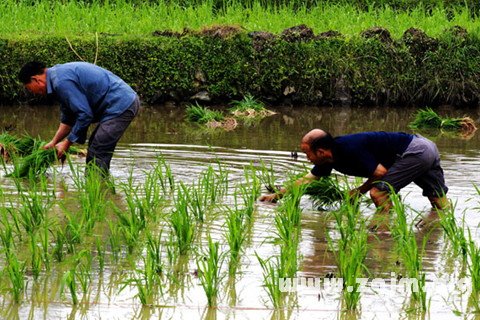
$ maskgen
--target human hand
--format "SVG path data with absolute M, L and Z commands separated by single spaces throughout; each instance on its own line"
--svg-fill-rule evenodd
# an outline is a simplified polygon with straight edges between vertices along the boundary
M 55 145 L 55 147 L 57 151 L 57 158 L 60 159 L 64 159 L 65 155 L 69 148 L 71 144 L 71 142 L 67 140 L 65 140 Z
M 42 149 L 46 149 L 44 150 L 50 149 L 55 147 L 55 143 L 53 140 L 49 142 L 42 147 Z
M 355 200 L 362 195 L 362 194 L 358 188 L 355 188 L 351 190 L 350 189 L 349 194 L 350 200 L 353 201 Z
M 264 195 L 260 196 L 258 200 L 262 202 L 267 202 L 276 203 L 279 198 L 279 195 L 275 193 L 273 194 Z

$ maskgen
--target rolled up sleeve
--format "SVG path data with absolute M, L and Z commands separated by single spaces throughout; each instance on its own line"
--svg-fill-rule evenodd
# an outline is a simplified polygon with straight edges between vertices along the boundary
M 57 95 L 61 102 L 64 109 L 62 111 L 62 123 L 73 125 L 70 133 L 67 138 L 70 142 L 83 144 L 86 139 L 88 127 L 92 122 L 94 116 L 92 110 L 89 105 L 87 98 L 84 94 L 73 81 L 64 81 L 57 89 Z

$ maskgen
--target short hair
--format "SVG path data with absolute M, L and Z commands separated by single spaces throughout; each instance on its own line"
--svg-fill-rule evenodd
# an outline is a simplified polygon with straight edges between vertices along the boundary
M 44 71 L 46 67 L 45 63 L 36 61 L 32 61 L 27 63 L 21 68 L 21 69 L 18 75 L 19 80 L 24 84 L 27 84 L 31 82 L 31 77 L 37 75 L 43 74 Z
M 322 135 L 311 140 L 310 145 L 309 143 L 311 151 L 317 151 L 315 150 L 322 149 L 330 150 L 334 147 L 335 141 L 333 137 L 329 132 L 325 132 L 325 135 Z

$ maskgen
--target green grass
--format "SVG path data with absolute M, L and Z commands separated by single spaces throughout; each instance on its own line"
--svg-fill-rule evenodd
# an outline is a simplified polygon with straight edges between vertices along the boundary
M 410 10 L 398 11 L 387 5 L 392 1 L 375 2 L 376 7 L 366 6 L 367 10 L 359 10 L 358 6 L 345 1 L 337 3 L 320 2 L 320 5 L 309 8 L 292 1 L 287 6 L 268 4 L 264 7 L 260 1 L 252 1 L 248 9 L 239 1 L 230 2 L 219 10 L 214 1 L 204 1 L 195 5 L 187 0 L 180 5 L 168 2 L 132 4 L 126 1 L 111 1 L 103 4 L 99 1 L 92 1 L 90 5 L 75 1 L 55 1 L 39 0 L 34 7 L 30 6 L 31 2 L 8 0 L 0 3 L 0 17 L 2 21 L 0 28 L 0 35 L 6 36 L 39 37 L 49 34 L 66 35 L 85 35 L 94 38 L 94 32 L 113 34 L 142 35 L 150 34 L 155 30 L 171 29 L 180 32 L 185 28 L 196 29 L 215 24 L 234 24 L 243 26 L 247 31 L 260 30 L 280 33 L 283 29 L 303 23 L 313 28 L 317 33 L 329 30 L 337 30 L 349 37 L 356 36 L 365 29 L 374 26 L 388 27 L 394 37 L 400 37 L 405 30 L 411 27 L 421 28 L 432 36 L 442 35 L 444 29 L 456 25 L 466 27 L 470 32 L 479 33 L 479 22 L 475 19 L 471 19 L 471 13 L 461 6 L 446 9 L 441 6 L 432 6 L 427 12 L 426 8 L 409 5 Z

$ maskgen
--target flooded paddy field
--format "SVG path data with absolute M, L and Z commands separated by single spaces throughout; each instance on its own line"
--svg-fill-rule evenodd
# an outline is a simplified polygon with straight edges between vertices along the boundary
M 439 226 L 412 229 L 419 248 L 425 242 L 421 270 L 428 285 L 439 284 L 435 279 L 443 279 L 448 285 L 426 290 L 428 310 L 423 313 L 413 300 L 409 288 L 403 292 L 397 282 L 407 273 L 393 236 L 368 233 L 364 278 L 381 280 L 386 284 L 361 291 L 357 312 L 342 312 L 345 307 L 341 291 L 299 284 L 298 291 L 282 295 L 282 307 L 275 309 L 264 284 L 265 274 L 261 261 L 279 255 L 281 244 L 275 220 L 280 205 L 254 201 L 260 193 L 267 193 L 264 183 L 267 179 L 281 185 L 288 173 L 306 173 L 311 166 L 299 149 L 300 138 L 312 128 L 322 128 L 336 135 L 372 130 L 407 131 L 415 109 L 282 107 L 275 110 L 277 114 L 257 122 L 241 123 L 235 130 L 208 129 L 186 122 L 182 108 L 156 106 L 145 107 L 117 146 L 111 169 L 116 191 L 101 192 L 86 183 L 83 175 L 84 159 L 72 157 L 71 164 L 57 165 L 50 171 L 44 185 L 23 181 L 19 183 L 3 175 L 12 168 L 8 164 L 0 174 L 2 209 L 1 225 L 0 284 L 1 318 L 23 319 L 52 318 L 82 318 L 123 319 L 127 318 L 206 319 L 245 319 L 422 318 L 449 319 L 455 316 L 474 317 L 479 304 L 469 292 L 455 287 L 464 277 L 467 284 L 472 283 L 470 255 L 466 260 L 455 249 L 443 228 Z M 480 134 L 466 138 L 444 133 L 429 137 L 438 144 L 450 198 L 455 205 L 454 216 L 460 229 L 475 244 L 480 243 L 480 196 L 475 186 L 479 182 Z M 321 209 L 307 196 L 303 196 L 299 204 L 301 211 L 297 257 L 297 277 L 325 280 L 338 275 L 336 243 L 339 237 L 333 212 L 340 207 L 336 204 Z M 48 140 L 58 126 L 58 109 L 50 106 L 30 107 L 1 107 L 0 127 Z M 241 229 L 245 236 L 240 249 L 238 264 L 229 276 L 231 254 L 228 242 L 228 217 L 249 207 L 249 218 Z M 429 203 L 413 183 L 400 192 L 409 225 L 430 212 Z M 213 270 L 206 266 L 213 248 L 218 241 L 218 267 L 211 274 L 218 292 L 214 308 L 208 308 L 208 300 L 202 285 L 202 275 Z M 192 236 L 188 238 L 178 231 L 175 216 L 182 211 L 182 204 L 196 214 L 180 226 L 191 223 Z M 480 114 L 477 110 L 452 110 L 445 107 L 440 113 L 450 116 L 468 115 L 478 122 Z M 37 212 L 45 212 L 37 222 L 28 222 L 22 212 L 29 204 L 37 205 Z M 369 220 L 375 209 L 365 197 L 360 206 L 362 217 Z M 298 158 L 292 157 L 292 152 L 298 152 Z M 196 210 L 189 206 L 197 202 Z M 181 249 L 180 237 L 185 240 Z

